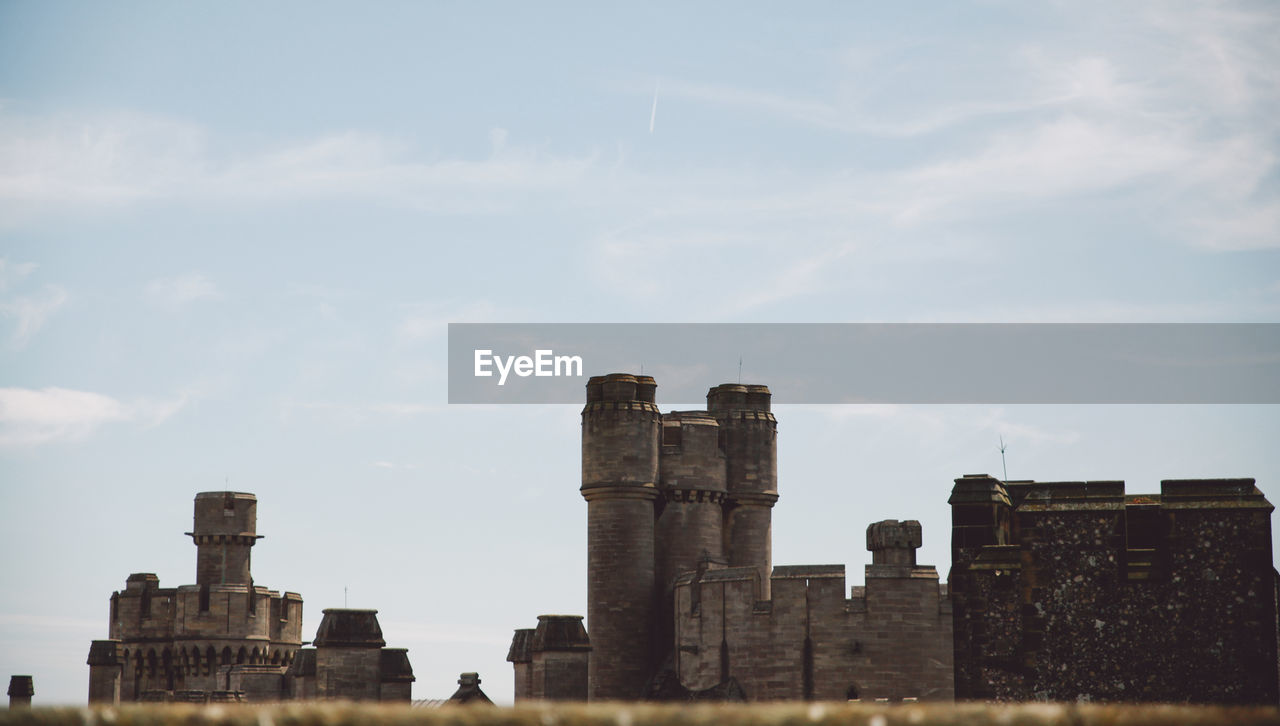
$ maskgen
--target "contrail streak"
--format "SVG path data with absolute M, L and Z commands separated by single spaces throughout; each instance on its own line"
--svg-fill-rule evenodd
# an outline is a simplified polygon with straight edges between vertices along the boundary
M 652 134 L 654 130 L 658 100 L 659 83 L 655 82 L 655 89 L 653 101 L 649 126 L 649 133 Z

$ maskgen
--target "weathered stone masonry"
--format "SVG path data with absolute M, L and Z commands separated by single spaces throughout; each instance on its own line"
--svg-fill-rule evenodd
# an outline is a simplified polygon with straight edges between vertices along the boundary
M 590 379 L 582 420 L 582 493 L 588 504 L 588 641 L 583 631 L 575 653 L 588 661 L 585 681 L 568 672 L 536 678 L 535 635 L 528 629 L 516 631 L 508 657 L 515 669 L 516 698 L 567 698 L 578 692 L 593 700 L 710 696 L 761 699 L 837 698 L 948 699 L 952 696 L 950 603 L 933 567 L 916 566 L 914 553 L 920 539 L 919 523 L 887 521 L 867 531 L 875 562 L 867 568 L 868 585 L 846 596 L 843 566 L 771 567 L 771 515 L 777 499 L 777 424 L 766 385 L 723 384 L 708 391 L 706 411 L 658 412 L 652 377 L 614 374 Z
M 1166 480 L 1157 495 L 1127 495 L 1120 481 L 1059 482 L 1001 481 L 980 474 L 957 479 L 951 497 L 953 528 L 951 584 L 955 610 L 956 697 L 1007 700 L 1085 700 L 1276 704 L 1278 698 L 1276 573 L 1271 558 L 1270 505 L 1250 479 Z
M 409 701 L 413 674 L 404 650 L 384 648 L 374 611 L 326 610 L 314 649 L 301 649 L 302 599 L 297 593 L 272 591 L 253 582 L 250 566 L 252 548 L 261 537 L 256 532 L 256 496 L 239 492 L 204 492 L 196 495 L 193 530 L 188 532 L 197 548 L 197 584 L 163 589 L 154 573 L 134 573 L 127 578 L 125 590 L 111 594 L 108 639 L 92 642 L 89 655 L 89 702 L 154 701 L 275 701 L 293 698 L 338 698 Z M 361 634 L 377 633 L 357 643 L 343 643 L 341 633 L 354 627 Z

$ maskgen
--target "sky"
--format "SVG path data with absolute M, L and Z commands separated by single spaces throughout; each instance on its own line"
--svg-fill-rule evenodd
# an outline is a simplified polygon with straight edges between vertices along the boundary
M 647 3 L 623 7 L 586 3 L 0 2 L 0 613 L 0 675 L 33 674 L 37 704 L 85 702 L 89 641 L 107 636 L 108 599 L 131 572 L 155 572 L 166 588 L 194 582 L 195 550 L 187 536 L 196 492 L 230 489 L 259 496 L 255 582 L 304 595 L 304 638 L 313 638 L 323 607 L 376 607 L 388 645 L 409 648 L 417 698 L 448 697 L 461 671 L 478 671 L 491 698 L 511 702 L 510 634 L 545 613 L 585 613 L 586 546 L 578 406 L 448 406 L 445 386 L 448 322 L 1280 322 L 1280 6 L 1265 2 Z M 779 406 L 779 489 L 773 529 L 774 564 L 845 563 L 850 585 L 861 584 L 867 523 L 889 517 L 923 522 L 922 562 L 949 568 L 948 495 L 953 478 L 980 471 L 1002 476 L 999 439 L 1006 441 L 1009 479 L 1125 479 L 1129 493 L 1158 492 L 1160 479 L 1247 475 L 1280 502 L 1280 413 L 1275 406 Z M 738 360 L 709 360 L 707 387 L 736 379 Z

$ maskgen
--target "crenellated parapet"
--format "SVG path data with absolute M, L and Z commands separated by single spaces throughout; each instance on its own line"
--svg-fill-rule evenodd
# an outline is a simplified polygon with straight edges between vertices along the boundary
M 868 527 L 868 548 L 883 561 L 867 566 L 866 585 L 847 590 L 844 565 L 802 565 L 773 567 L 769 597 L 762 600 L 758 572 L 755 567 L 724 567 L 712 564 L 700 571 L 684 573 L 676 581 L 674 602 L 676 619 L 676 671 L 683 687 L 697 692 L 734 679 L 749 700 L 821 699 L 951 700 L 954 694 L 951 661 L 951 602 L 933 567 L 914 564 L 914 550 L 922 541 L 918 522 L 887 520 Z M 891 557 L 905 564 L 883 562 L 886 552 L 912 552 L 911 556 Z

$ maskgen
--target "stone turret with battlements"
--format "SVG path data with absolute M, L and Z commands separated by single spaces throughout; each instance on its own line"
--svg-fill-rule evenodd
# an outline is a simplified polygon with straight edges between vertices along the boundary
M 868 566 L 868 586 L 846 596 L 843 566 L 772 567 L 771 511 L 778 498 L 777 429 L 768 386 L 723 383 L 708 390 L 706 410 L 658 413 L 653 378 L 619 373 L 589 379 L 582 417 L 582 493 L 588 503 L 588 639 L 579 617 L 574 620 L 572 647 L 546 653 L 546 634 L 554 617 L 559 629 L 569 616 L 540 616 L 538 629 L 517 629 L 507 656 L 515 671 L 517 700 L 568 698 L 610 699 L 743 697 L 751 700 L 797 698 L 841 699 L 858 692 L 874 698 L 951 698 L 950 606 L 934 569 L 914 563 L 921 536 L 918 522 L 883 521 L 867 533 L 875 562 Z M 880 627 L 914 641 L 883 644 L 869 635 Z M 587 682 L 583 688 L 575 669 L 586 659 Z
M 587 384 L 587 402 L 582 412 L 582 495 L 588 503 L 588 619 L 594 655 L 588 668 L 589 697 L 598 700 L 638 698 L 652 672 L 655 574 L 654 509 L 658 488 L 661 416 L 654 402 L 655 383 L 651 377 L 623 374 L 592 377 Z
M 89 702 L 170 701 L 201 702 L 276 701 L 295 697 L 284 675 L 291 670 L 302 643 L 302 598 L 298 593 L 276 591 L 256 585 L 251 574 L 251 549 L 263 537 L 256 532 L 257 498 L 252 494 L 240 492 L 202 492 L 195 496 L 193 529 L 188 533 L 197 549 L 196 584 L 163 589 L 155 573 L 129 574 L 123 590 L 111 594 L 108 639 L 93 641 L 89 654 Z M 384 647 L 370 657 L 369 675 L 376 697 L 408 700 L 412 673 L 406 657 L 388 656 Z

